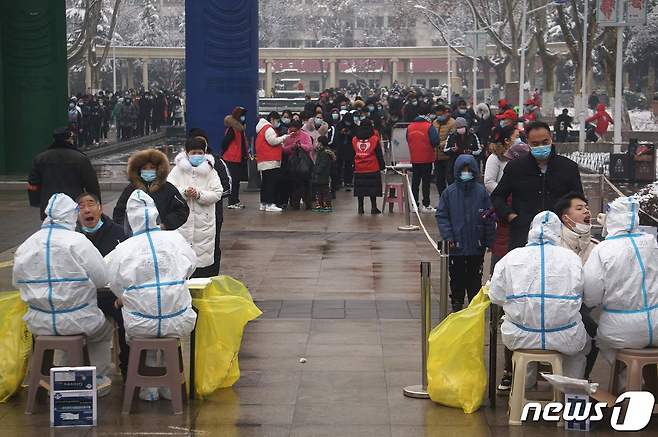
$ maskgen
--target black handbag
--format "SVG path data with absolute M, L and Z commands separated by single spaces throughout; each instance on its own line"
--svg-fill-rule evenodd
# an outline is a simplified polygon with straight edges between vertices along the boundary
M 311 178 L 314 166 L 313 162 L 309 156 L 301 147 L 297 147 L 290 156 L 287 163 L 287 171 L 293 178 L 301 180 L 307 180 Z

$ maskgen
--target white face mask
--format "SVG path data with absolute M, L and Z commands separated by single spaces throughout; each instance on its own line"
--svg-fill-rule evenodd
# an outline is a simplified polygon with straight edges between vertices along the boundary
M 580 235 L 582 235 L 589 234 L 592 226 L 591 223 L 587 224 L 588 223 L 576 223 L 574 220 L 567 216 L 565 216 L 571 223 L 570 228 L 576 233 Z

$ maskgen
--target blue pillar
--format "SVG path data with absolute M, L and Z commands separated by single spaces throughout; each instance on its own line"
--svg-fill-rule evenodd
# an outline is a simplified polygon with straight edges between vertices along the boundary
M 187 103 L 187 126 L 205 129 L 210 138 L 211 146 L 217 151 L 224 135 L 223 119 L 236 106 L 242 106 L 248 109 L 247 122 L 249 137 L 254 135 L 257 106 L 258 68 L 258 0 L 187 0 L 186 5 L 186 81 Z

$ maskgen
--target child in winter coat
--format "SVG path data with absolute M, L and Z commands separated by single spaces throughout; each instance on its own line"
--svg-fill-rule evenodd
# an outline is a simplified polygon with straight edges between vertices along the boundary
M 330 212 L 333 210 L 332 205 L 332 198 L 329 185 L 332 165 L 336 159 L 336 155 L 329 147 L 329 140 L 325 135 L 318 138 L 316 149 L 316 157 L 312 177 L 312 184 L 315 201 L 313 211 L 322 212 Z
M 438 226 L 443 240 L 448 242 L 450 250 L 449 264 L 452 310 L 459 311 L 464 307 L 465 294 L 468 294 L 469 302 L 475 297 L 481 287 L 483 262 L 485 251 L 493 245 L 495 233 L 495 222 L 490 218 L 492 205 L 484 186 L 475 179 L 479 172 L 478 163 L 472 155 L 464 154 L 457 157 L 454 166 L 454 182 L 442 193 L 436 215 Z
M 613 118 L 606 112 L 604 103 L 599 103 L 596 107 L 596 111 L 594 115 L 586 119 L 586 123 L 596 122 L 595 132 L 600 141 L 604 137 L 608 130 L 609 124 L 613 123 Z

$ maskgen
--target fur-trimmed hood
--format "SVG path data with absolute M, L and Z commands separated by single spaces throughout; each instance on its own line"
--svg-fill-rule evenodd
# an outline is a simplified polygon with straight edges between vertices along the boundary
M 243 131 L 245 130 L 245 126 L 238 120 L 231 115 L 227 115 L 224 119 L 224 123 L 225 127 L 229 127 L 234 129 L 238 131 Z
M 134 187 L 149 193 L 155 192 L 161 189 L 166 182 L 170 169 L 169 160 L 165 154 L 155 149 L 147 149 L 133 154 L 128 161 L 128 165 L 127 172 L 129 180 Z M 156 178 L 147 188 L 140 176 L 140 169 L 149 162 L 156 166 Z
M 214 157 L 210 154 L 205 154 L 206 162 L 198 167 L 193 167 L 189 160 L 186 152 L 182 151 L 176 156 L 174 161 L 176 166 L 185 172 L 190 173 L 194 170 L 198 172 L 203 175 L 207 175 L 211 171 L 213 170 L 215 161 Z

